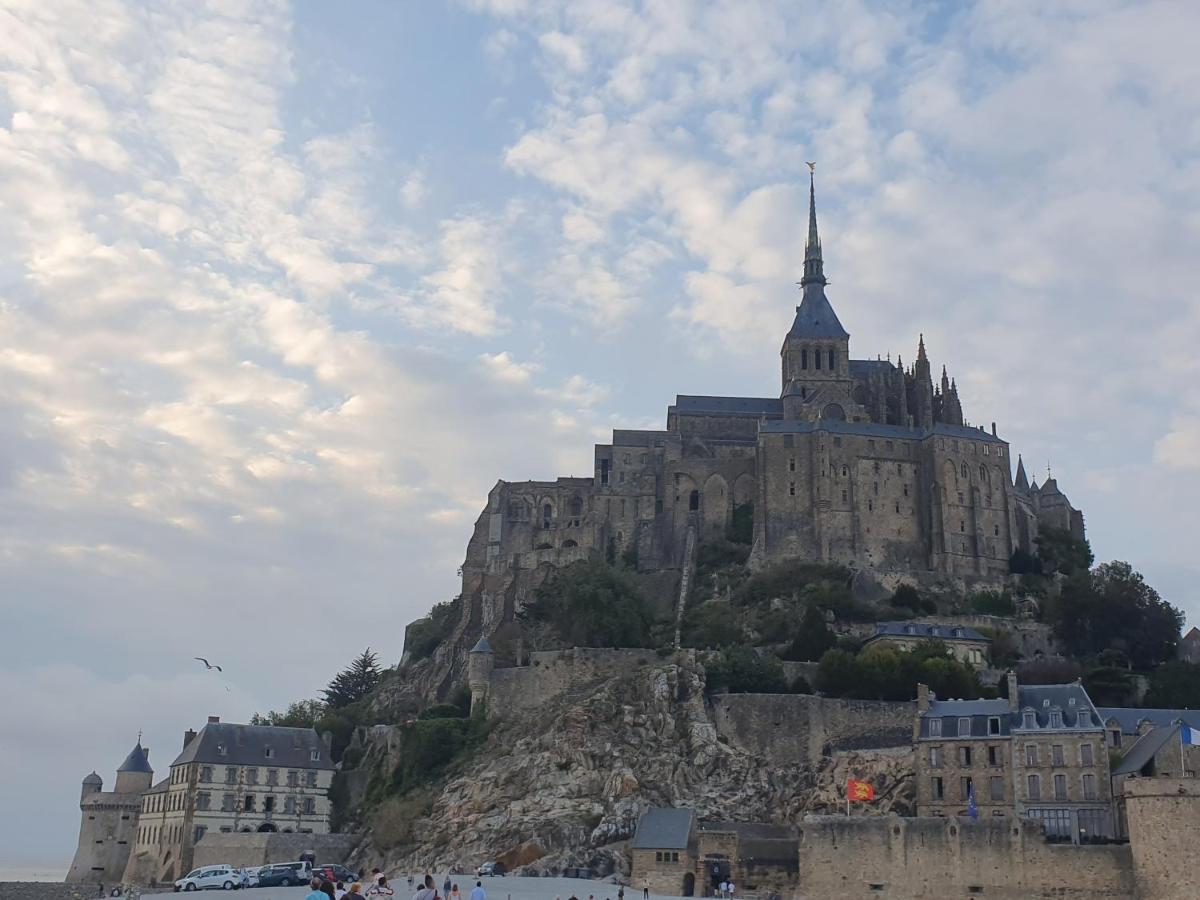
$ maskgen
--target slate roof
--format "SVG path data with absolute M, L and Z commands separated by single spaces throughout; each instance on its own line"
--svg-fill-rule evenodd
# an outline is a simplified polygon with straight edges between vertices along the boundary
M 1165 746 L 1174 738 L 1177 742 L 1180 729 L 1179 725 L 1157 727 L 1140 737 L 1128 750 L 1117 767 L 1112 770 L 1112 775 L 1126 775 L 1138 773 Z
M 1034 712 L 1038 728 L 1048 728 L 1050 711 L 1057 709 L 1063 713 L 1063 728 L 1081 727 L 1088 728 L 1101 728 L 1103 722 L 1082 685 L 1078 683 L 1061 685 L 1022 685 L 1018 687 L 1019 708 L 1013 723 L 1014 730 L 1020 729 L 1024 711 L 1031 708 Z M 1080 725 L 1076 720 L 1079 710 L 1085 710 L 1091 713 L 1088 723 Z
M 876 632 L 868 641 L 885 636 L 913 637 L 933 640 L 942 639 L 967 640 L 988 643 L 989 639 L 975 629 L 966 626 L 927 624 L 899 621 L 901 622 L 881 622 L 875 624 Z
M 117 771 L 120 772 L 153 773 L 153 769 L 150 765 L 145 751 L 139 741 L 128 755 Z
M 83 779 L 82 784 L 89 785 L 102 785 L 104 780 L 94 771 Z
M 1019 732 L 1033 733 L 1035 729 L 1022 729 L 1026 709 L 1034 711 L 1037 728 L 1057 732 L 1080 728 L 1099 730 L 1104 726 L 1099 714 L 1081 684 L 1074 683 L 1063 685 L 1018 685 L 1018 710 L 1012 713 L 1007 699 L 969 700 L 931 700 L 929 708 L 921 717 L 921 737 L 930 737 L 928 722 L 933 719 L 942 719 L 941 738 L 964 737 L 997 737 L 989 734 L 988 718 L 1001 716 L 1000 737 Z M 958 718 L 971 718 L 970 733 L 959 735 L 958 730 Z M 1050 712 L 1056 710 L 1062 712 L 1062 725 L 1050 727 Z M 1081 709 L 1091 713 L 1088 723 L 1080 723 L 1077 716 Z
M 796 314 L 792 325 L 788 333 L 788 337 L 819 339 L 849 339 L 849 334 L 845 331 L 824 292 L 824 285 L 818 282 L 804 285 L 801 304 L 796 307 Z
M 170 775 L 152 786 L 146 793 L 150 793 L 154 794 L 167 792 L 170 784 Z
M 489 641 L 486 636 L 482 636 L 470 652 L 473 653 L 492 653 L 493 651 Z
M 215 765 L 326 769 L 334 769 L 329 750 L 314 729 L 210 722 L 190 741 L 172 764 L 209 763 Z M 311 760 L 313 750 L 319 751 L 319 760 Z M 275 752 L 269 758 L 265 752 L 268 747 Z
M 1103 707 L 1098 710 L 1104 721 L 1115 719 L 1118 723 L 1123 734 L 1136 734 L 1139 722 L 1147 720 L 1157 727 L 1165 726 L 1181 719 L 1193 727 L 1200 728 L 1200 710 L 1176 709 L 1148 709 Z
M 782 415 L 783 408 L 782 401 L 776 398 L 725 397 L 700 395 L 677 395 L 674 407 L 678 412 L 698 412 L 765 415 Z
M 887 360 L 852 359 L 849 362 L 849 371 L 852 377 L 868 377 L 872 374 L 878 372 L 886 375 L 897 371 L 897 367 L 891 362 Z
M 688 847 L 695 819 L 695 813 L 692 809 L 669 808 L 651 808 L 640 817 L 632 849 L 661 849 L 682 850 Z

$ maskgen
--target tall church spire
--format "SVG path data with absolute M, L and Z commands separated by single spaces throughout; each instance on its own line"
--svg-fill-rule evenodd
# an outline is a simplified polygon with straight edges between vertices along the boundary
M 828 284 L 823 274 L 823 264 L 820 240 L 818 233 L 815 206 L 815 163 L 809 161 L 810 175 L 810 202 L 808 232 L 805 248 L 804 272 L 800 285 L 803 287 L 811 283 Z

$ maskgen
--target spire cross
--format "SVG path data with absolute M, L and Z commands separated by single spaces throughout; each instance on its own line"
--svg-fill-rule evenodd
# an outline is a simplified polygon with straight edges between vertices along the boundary
M 140 746 L 143 732 L 140 728 L 138 732 L 137 742 Z
M 1048 480 L 1052 477 L 1051 472 L 1051 467 L 1049 461 L 1047 461 L 1047 467 L 1046 465 L 1047 473 L 1047 478 Z

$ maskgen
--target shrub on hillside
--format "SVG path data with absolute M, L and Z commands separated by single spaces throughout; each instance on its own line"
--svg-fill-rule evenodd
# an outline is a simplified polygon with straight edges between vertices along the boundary
M 1126 669 L 1102 666 L 1090 670 L 1083 675 L 1082 682 L 1093 703 L 1099 706 L 1132 706 L 1136 700 L 1136 686 L 1132 674 Z
M 836 637 L 829 628 L 822 613 L 815 605 L 809 604 L 805 609 L 793 638 L 782 654 L 784 660 L 815 661 L 820 660 L 824 653 L 836 645 Z
M 682 646 L 704 649 L 718 649 L 746 642 L 746 636 L 737 619 L 737 613 L 727 601 L 711 601 L 692 608 L 685 612 L 681 633 Z
M 730 542 L 750 546 L 753 540 L 754 503 L 744 503 L 734 505 L 730 524 L 727 530 L 727 538 Z
M 567 645 L 586 647 L 654 647 L 654 618 L 650 608 L 635 582 L 627 572 L 593 559 L 575 563 L 557 572 L 536 591 L 534 598 L 518 615 L 522 622 L 543 622 L 551 625 Z
M 967 608 L 971 611 L 979 614 L 1003 617 L 1012 617 L 1016 615 L 1015 605 L 1011 594 L 1007 591 L 984 590 L 971 593 L 967 598 Z
M 435 604 L 427 616 L 410 624 L 406 630 L 404 650 L 414 661 L 428 657 L 445 640 L 449 637 L 461 616 L 462 598 L 459 596 L 449 601 Z
M 939 642 L 924 642 L 911 652 L 896 651 L 890 648 L 874 647 L 856 656 L 844 650 L 832 649 L 823 655 L 819 664 L 816 683 L 817 689 L 827 696 L 884 700 L 906 700 L 915 698 L 917 682 L 927 684 L 939 697 L 948 698 L 975 699 L 982 693 L 976 673 L 970 667 L 948 655 L 945 646 Z
M 752 647 L 738 646 L 729 648 L 705 661 L 706 686 L 709 691 L 725 689 L 732 693 L 786 693 L 790 689 L 780 661 L 773 656 L 757 653 Z
M 1067 576 L 1088 572 L 1094 561 L 1094 557 L 1088 541 L 1075 538 L 1070 531 L 1046 526 L 1042 526 L 1036 539 L 1038 557 L 1041 563 L 1042 571 L 1047 574 L 1058 573 Z
M 702 578 L 731 567 L 742 566 L 748 561 L 750 549 L 747 545 L 740 544 L 725 540 L 704 542 L 698 546 L 696 553 L 696 578 Z

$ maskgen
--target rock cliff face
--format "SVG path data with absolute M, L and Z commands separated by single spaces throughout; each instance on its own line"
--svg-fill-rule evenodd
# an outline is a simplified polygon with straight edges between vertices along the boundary
M 411 823 L 411 840 L 397 846 L 383 834 L 373 835 L 359 852 L 360 863 L 383 863 L 394 871 L 439 871 L 451 866 L 467 867 L 508 854 L 510 861 L 552 872 L 564 865 L 590 865 L 601 870 L 628 869 L 620 842 L 632 836 L 640 813 L 650 806 L 689 806 L 702 818 L 783 823 L 798 822 L 806 813 L 829 813 L 844 808 L 844 784 L 849 777 L 873 781 L 878 799 L 860 814 L 912 812 L 911 751 L 906 747 L 850 750 L 782 766 L 722 738 L 704 693 L 703 669 L 684 658 L 633 668 L 621 676 L 558 697 L 539 708 L 498 715 L 497 725 L 460 773 L 440 786 L 426 813 Z M 383 728 L 367 738 L 366 763 L 381 772 L 394 765 L 395 747 Z

